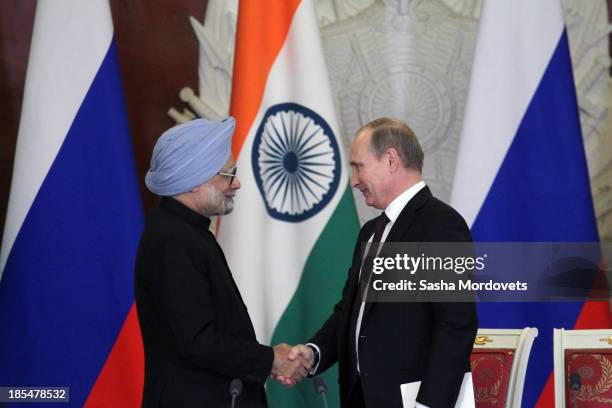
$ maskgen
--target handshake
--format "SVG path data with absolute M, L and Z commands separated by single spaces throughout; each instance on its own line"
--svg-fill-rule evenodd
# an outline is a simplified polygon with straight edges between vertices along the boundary
M 311 348 L 302 344 L 291 346 L 285 343 L 282 343 L 273 347 L 274 353 L 274 360 L 270 376 L 280 383 L 286 386 L 291 387 L 308 376 L 313 367 L 314 361 L 314 354 Z

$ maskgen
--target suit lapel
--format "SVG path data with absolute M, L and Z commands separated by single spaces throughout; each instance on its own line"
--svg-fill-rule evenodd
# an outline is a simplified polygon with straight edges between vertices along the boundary
M 364 256 L 364 249 L 367 249 L 367 242 L 374 232 L 374 227 L 372 222 L 368 221 L 364 226 L 358 237 L 357 244 L 359 246 L 358 251 L 358 255 L 353 259 L 353 263 L 351 269 L 351 276 L 349 276 L 350 282 L 349 292 L 351 297 L 349 300 L 351 305 L 354 300 L 359 282 L 360 272 Z
M 411 226 L 416 218 L 420 209 L 433 197 L 429 188 L 425 186 L 407 203 L 394 223 L 379 252 L 381 254 L 385 254 L 385 245 L 388 241 L 390 243 L 397 242 L 409 242 L 409 233 Z M 364 327 L 365 322 L 375 302 L 366 302 L 362 318 L 362 323 L 361 327 Z M 366 237 L 369 238 L 371 234 Z
M 347 291 L 348 295 L 345 302 L 344 329 L 344 336 L 340 336 L 340 347 L 341 353 L 345 353 L 348 340 L 350 324 L 351 312 L 359 284 L 359 277 L 364 255 L 364 248 L 369 238 L 374 232 L 374 227 L 372 222 L 370 219 L 363 227 L 359 234 L 356 244 L 358 246 L 356 255 L 354 255 L 349 277 L 348 276 L 349 281 Z

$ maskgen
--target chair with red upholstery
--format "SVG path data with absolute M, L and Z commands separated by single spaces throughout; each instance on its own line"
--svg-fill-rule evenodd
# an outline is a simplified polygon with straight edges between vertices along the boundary
M 528 327 L 524 329 L 479 329 L 471 356 L 472 375 L 476 408 L 489 408 L 520 407 L 521 403 L 526 370 L 530 352 L 534 340 L 538 333 L 537 329 Z
M 554 329 L 554 369 L 555 391 L 555 406 L 560 408 L 571 407 L 589 408 L 594 407 L 600 408 L 612 407 L 612 330 L 608 329 L 594 330 L 576 330 Z

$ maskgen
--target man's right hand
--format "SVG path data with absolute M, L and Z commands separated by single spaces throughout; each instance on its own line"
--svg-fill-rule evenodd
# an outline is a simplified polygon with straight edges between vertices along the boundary
M 314 358 L 311 351 L 308 347 L 300 345 L 292 348 L 285 342 L 273 347 L 274 351 L 274 360 L 271 375 L 274 379 L 287 386 L 292 386 L 306 377 L 311 368 Z M 304 350 L 300 347 L 304 347 L 308 350 Z

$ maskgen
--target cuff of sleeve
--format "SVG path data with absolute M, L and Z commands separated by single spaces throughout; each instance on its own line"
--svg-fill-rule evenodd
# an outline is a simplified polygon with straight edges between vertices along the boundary
M 263 385 L 265 384 L 271 373 L 273 367 L 274 361 L 274 351 L 272 347 L 257 344 L 259 349 L 257 352 L 261 352 L 262 357 L 261 362 L 256 369 L 252 373 L 248 374 L 244 377 L 244 380 L 255 383 Z
M 313 367 L 309 373 L 310 376 L 312 376 L 316 375 L 321 359 L 321 353 L 320 349 L 316 344 L 312 343 L 307 343 L 306 346 L 309 346 L 314 348 L 317 352 L 319 357 L 316 362 L 315 366 L 313 366 Z

